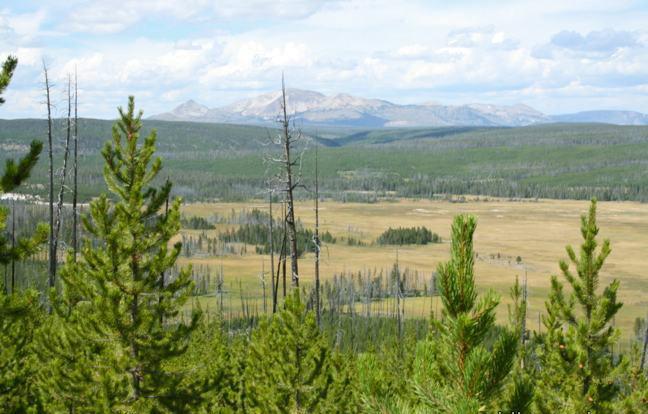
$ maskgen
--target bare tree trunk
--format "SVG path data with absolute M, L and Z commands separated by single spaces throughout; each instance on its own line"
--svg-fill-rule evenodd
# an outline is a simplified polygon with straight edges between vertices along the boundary
M 286 251 L 284 251 L 282 257 L 282 263 L 283 285 L 283 296 L 284 300 L 285 300 L 287 292 L 287 260 Z M 286 234 L 285 236 L 284 234 L 284 240 L 285 240 L 284 244 L 286 244 L 287 238 Z
M 402 332 L 401 297 L 401 279 L 400 270 L 398 262 L 398 252 L 397 250 L 396 271 L 396 283 L 397 287 L 396 292 L 396 306 L 397 318 L 398 332 L 399 344 L 402 339 Z
M 315 254 L 315 291 L 316 315 L 317 325 L 321 326 L 321 317 L 320 294 L 320 256 L 321 244 L 319 236 L 319 193 L 318 170 L 318 158 L 317 145 L 315 148 L 315 230 L 314 234 Z
M 240 279 L 239 280 L 240 302 L 241 302 L 241 310 L 243 317 L 243 319 L 247 322 L 246 306 L 243 294 L 242 283 Z
M 523 287 L 523 294 L 521 308 L 521 319 L 520 323 L 521 327 L 521 345 L 524 347 L 526 339 L 526 317 L 527 297 L 528 293 L 527 280 L 527 271 L 525 268 L 525 277 Z
M 269 195 L 269 216 L 270 214 L 269 223 L 270 263 L 271 265 L 271 278 L 272 288 L 271 292 L 272 296 L 272 312 L 275 313 L 277 309 L 277 298 L 275 281 L 274 250 L 273 218 L 272 201 L 272 193 L 270 190 Z
M 78 90 L 77 73 L 75 67 L 74 98 L 74 131 L 73 138 L 74 148 L 73 171 L 73 189 L 72 212 L 73 219 L 72 238 L 73 251 L 74 255 L 73 257 L 75 261 L 78 253 L 78 214 L 77 210 L 78 192 Z
M 267 314 L 267 306 L 266 289 L 265 270 L 264 265 L 264 261 L 262 261 L 262 267 L 261 278 L 263 294 L 263 306 L 264 314 Z
M 282 125 L 285 167 L 285 177 L 287 209 L 286 222 L 288 229 L 288 235 L 290 243 L 291 271 L 292 283 L 294 287 L 299 287 L 299 279 L 297 249 L 297 240 L 294 205 L 293 191 L 295 187 L 292 175 L 292 168 L 294 163 L 291 159 L 291 150 L 293 143 L 293 138 L 291 135 L 289 121 L 286 104 L 286 92 L 284 80 L 282 75 L 282 99 L 281 104 L 282 108 Z
M 284 216 L 283 225 L 283 245 L 281 255 L 281 263 L 283 275 L 283 297 L 285 300 L 287 287 L 286 286 L 287 281 L 286 280 L 287 273 L 286 264 L 286 260 L 287 254 L 286 256 L 287 245 L 286 247 L 287 241 L 287 234 L 286 211 L 286 205 L 284 202 L 283 207 L 283 218 Z
M 15 197 L 12 200 L 12 229 L 11 233 L 12 241 L 12 251 L 15 251 L 15 244 L 16 240 L 15 229 L 15 213 L 16 215 L 15 206 Z M 11 293 L 14 294 L 15 292 L 15 258 L 11 258 Z
M 640 365 L 640 371 L 643 372 L 645 364 L 646 356 L 648 348 L 648 315 L 647 313 L 646 322 L 646 327 L 644 337 L 644 341 L 642 355 Z
M 224 275 L 224 271 L 222 262 L 222 258 L 220 268 L 218 283 L 218 288 L 220 300 L 219 307 L 220 305 L 220 311 L 221 317 L 223 317 L 223 313 L 224 307 L 223 308 L 223 303 Z
M 45 85 L 47 112 L 47 121 L 48 129 L 47 134 L 48 138 L 49 178 L 49 249 L 49 288 L 55 287 L 56 267 L 56 261 L 57 259 L 54 240 L 54 189 L 53 156 L 52 129 L 51 104 L 50 93 L 50 87 L 48 73 L 48 69 L 44 60 L 43 63 L 43 69 Z
M 525 275 L 523 289 L 523 295 L 521 309 L 521 344 L 523 350 L 525 348 L 526 336 L 526 326 L 527 304 L 528 293 L 527 276 L 527 270 L 525 266 Z M 520 360 L 521 368 L 524 369 L 525 367 L 525 363 L 524 352 Z
M 165 273 L 163 270 L 160 275 L 159 289 L 160 289 L 158 297 L 158 303 L 161 309 L 163 290 L 165 286 Z M 169 205 L 169 198 L 168 195 L 165 201 L 165 217 L 169 216 L 168 215 Z M 159 323 L 162 324 L 164 323 L 164 318 L 162 312 L 160 312 L 159 319 Z M 167 176 L 167 186 L 169 182 L 169 179 Z
M 279 285 L 281 266 L 282 258 L 284 254 L 285 250 L 286 239 L 284 238 L 280 252 L 280 254 L 277 265 L 277 270 L 276 274 L 274 290 L 273 307 L 273 313 L 276 313 L 278 304 L 278 297 Z M 284 290 L 284 298 L 285 296 L 285 289 Z M 285 287 L 285 283 L 284 286 Z
M 71 134 L 71 80 L 68 75 L 68 87 L 67 91 L 68 105 L 66 131 L 66 138 L 64 151 L 63 166 L 58 197 L 56 216 L 55 228 L 53 240 L 54 244 L 53 250 L 56 255 L 58 249 L 59 237 L 62 218 L 65 187 L 67 174 L 67 164 L 69 156 L 69 146 Z M 54 274 L 56 274 L 56 259 L 54 262 Z

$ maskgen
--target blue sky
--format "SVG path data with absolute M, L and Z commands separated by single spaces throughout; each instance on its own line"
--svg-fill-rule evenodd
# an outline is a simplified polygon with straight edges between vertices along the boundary
M 0 118 L 40 117 L 44 115 L 41 65 L 45 58 L 55 83 L 54 94 L 62 112 L 66 76 L 77 67 L 80 87 L 80 112 L 83 116 L 113 118 L 116 106 L 125 103 L 127 95 L 134 94 L 147 115 L 165 111 L 190 98 L 213 108 L 278 88 L 282 70 L 290 87 L 316 90 L 328 94 L 343 92 L 401 103 L 436 102 L 454 104 L 478 102 L 501 104 L 525 103 L 550 114 L 596 109 L 626 109 L 648 112 L 648 1 L 642 0 L 532 0 L 494 0 L 416 1 L 373 0 L 210 0 L 153 0 L 53 1 L 3 0 L 0 4 L 0 58 L 12 53 L 19 57 L 19 68 L 0 111 Z

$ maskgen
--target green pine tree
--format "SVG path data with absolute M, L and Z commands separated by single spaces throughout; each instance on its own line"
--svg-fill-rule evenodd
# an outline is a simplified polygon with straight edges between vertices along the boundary
M 533 392 L 535 385 L 533 380 L 535 375 L 534 367 L 527 351 L 526 341 L 529 336 L 526 330 L 527 305 L 527 300 L 525 290 L 519 283 L 519 279 L 516 275 L 515 283 L 510 290 L 510 297 L 513 303 L 508 306 L 509 324 L 518 338 L 519 350 L 515 363 L 510 375 L 511 380 L 507 388 L 504 399 L 500 404 L 504 407 L 503 412 L 528 413 L 530 412 L 533 399 Z
M 349 379 L 346 375 L 344 364 L 335 358 L 323 335 L 317 326 L 314 312 L 308 311 L 301 301 L 299 292 L 296 290 L 286 299 L 285 308 L 270 318 L 263 321 L 253 334 L 249 351 L 249 361 L 246 367 L 246 397 L 240 412 L 261 413 L 352 413 L 356 410 L 353 400 L 356 395 L 351 388 L 343 392 L 343 384 L 349 384 Z
M 41 306 L 38 293 L 31 289 L 18 291 L 7 294 L 0 290 L 0 411 L 14 413 L 38 412 L 38 394 L 37 377 L 38 367 L 34 344 L 36 334 L 44 319 L 44 311 Z
M 412 389 L 412 382 L 416 385 L 418 376 L 427 377 L 428 372 L 421 363 L 424 359 L 420 357 L 420 353 L 418 349 L 414 351 L 408 347 L 412 343 L 406 341 L 402 346 L 399 339 L 395 338 L 392 344 L 385 345 L 382 349 L 371 352 L 362 353 L 357 356 L 354 383 L 359 389 L 363 413 L 391 413 L 416 412 L 409 399 Z M 420 374 L 419 370 L 425 372 Z M 414 382 L 410 380 L 414 377 Z
M 184 355 L 169 362 L 170 367 L 174 369 L 181 369 L 191 372 L 191 376 L 186 376 L 180 386 L 185 389 L 200 397 L 196 404 L 192 408 L 192 413 L 228 414 L 238 412 L 242 394 L 242 373 L 245 369 L 247 342 L 244 337 L 235 336 L 229 339 L 221 321 L 217 320 L 208 324 L 201 324 L 192 334 L 189 347 Z
M 51 313 L 37 333 L 35 340 L 36 353 L 39 365 L 38 384 L 41 404 L 45 412 L 88 413 L 113 413 L 114 400 L 123 396 L 127 381 L 123 377 L 114 373 L 113 343 L 98 334 L 96 329 L 101 328 L 101 321 L 94 307 L 94 301 L 84 294 L 92 285 L 83 275 L 74 273 L 79 269 L 69 264 L 74 261 L 72 252 L 68 252 L 67 264 L 61 270 L 61 275 L 69 275 L 69 279 L 64 279 L 59 291 L 51 290 L 50 295 Z M 76 278 L 75 285 L 67 284 Z M 105 330 L 103 336 L 112 335 Z
M 102 152 L 105 161 L 104 177 L 113 198 L 103 195 L 91 203 L 89 216 L 83 217 L 84 228 L 91 238 L 84 241 L 80 259 L 76 263 L 70 255 L 61 273 L 63 284 L 58 308 L 66 320 L 83 326 L 75 331 L 64 330 L 63 336 L 71 337 L 74 332 L 83 335 L 87 346 L 96 347 L 103 367 L 92 375 L 87 387 L 101 391 L 105 407 L 113 412 L 144 412 L 165 410 L 184 413 L 193 399 L 181 386 L 185 370 L 172 370 L 167 363 L 185 353 L 191 333 L 197 326 L 200 314 L 196 312 L 187 324 L 178 317 L 193 287 L 189 269 L 184 269 L 172 280 L 161 278 L 165 271 L 174 265 L 181 250 L 180 242 L 170 246 L 171 239 L 178 233 L 180 224 L 180 199 L 174 199 L 166 213 L 162 212 L 172 187 L 168 183 L 156 188 L 152 183 L 162 167 L 160 158 L 154 158 L 156 135 L 152 131 L 140 146 L 141 112 L 135 113 L 134 98 L 130 96 L 127 111 L 119 109 L 119 118 L 113 128 L 112 142 L 107 143 Z M 63 347 L 61 358 L 74 354 L 73 345 Z M 84 364 L 87 359 L 77 353 L 76 366 Z M 86 374 L 76 371 L 76 378 L 85 378 Z
M 611 350 L 620 335 L 611 322 L 622 305 L 617 299 L 619 281 L 615 279 L 599 293 L 600 272 L 611 250 L 609 239 L 600 244 L 597 239 L 599 231 L 596 220 L 596 200 L 592 200 L 588 215 L 581 216 L 581 234 L 583 239 L 578 256 L 570 245 L 566 249 L 569 261 L 560 260 L 561 273 L 571 289 L 568 293 L 556 276 L 552 276 L 550 297 L 546 303 L 547 315 L 543 318 L 547 332 L 544 337 L 544 345 L 540 352 L 543 370 L 539 385 L 543 388 L 538 392 L 537 405 L 541 412 L 573 411 L 578 412 L 607 413 L 614 411 L 614 401 L 620 396 L 619 375 L 628 366 L 625 360 L 615 365 L 612 359 Z
M 59 296 L 54 292 L 51 296 L 53 312 L 37 333 L 35 344 L 40 368 L 38 374 L 38 387 L 40 391 L 41 403 L 46 412 L 105 413 L 112 413 L 111 400 L 121 395 L 125 381 L 112 373 L 113 361 L 108 342 L 99 339 L 93 333 L 97 320 L 91 317 L 93 310 L 93 303 L 82 299 L 78 296 L 68 296 L 69 290 L 64 290 Z
M 37 361 L 35 356 L 34 341 L 36 333 L 44 318 L 44 313 L 39 303 L 39 294 L 31 289 L 6 295 L 0 291 L 0 412 L 7 413 L 18 413 L 37 412 L 38 406 L 37 402 L 38 390 L 36 379 L 37 373 Z
M 34 334 L 43 320 L 43 313 L 37 292 L 32 290 L 18 291 L 12 282 L 11 292 L 7 292 L 8 286 L 3 286 L 0 290 L 0 412 L 29 412 L 30 408 L 35 411 L 39 407 L 35 402 L 37 393 L 35 385 L 35 361 L 33 349 Z M 4 265 L 24 259 L 37 251 L 47 237 L 47 226 L 39 224 L 33 237 L 18 238 L 14 244 L 5 232 L 9 209 L 0 207 L 0 264 Z M 41 143 L 36 141 L 31 144 L 29 152 L 19 161 L 7 160 L 4 172 L 0 178 L 0 194 L 13 191 L 27 179 L 38 160 L 42 147 Z M 0 105 L 6 101 L 1 96 L 9 83 L 17 64 L 17 59 L 10 57 L 4 62 L 0 76 Z
M 12 262 L 21 260 L 35 253 L 43 242 L 48 230 L 46 226 L 39 224 L 33 237 L 19 238 L 14 246 L 5 231 L 9 210 L 0 206 L 0 265 L 6 265 Z M 12 192 L 28 179 L 33 168 L 36 164 L 42 149 L 42 142 L 33 141 L 27 154 L 17 162 L 11 158 L 6 161 L 5 169 L 0 179 L 0 194 Z M 18 62 L 16 58 L 9 56 L 4 63 L 0 75 L 0 105 L 6 102 L 2 95 L 9 84 Z M 4 286 L 5 293 L 8 287 Z
M 17 57 L 12 56 L 8 56 L 2 66 L 2 70 L 0 72 L 0 105 L 4 104 L 5 100 L 2 95 L 10 83 L 18 63 Z
M 515 283 L 510 289 L 510 296 L 512 304 L 508 305 L 508 309 L 509 323 L 515 332 L 518 332 L 520 336 L 520 342 L 526 339 L 527 333 L 523 332 L 525 325 L 525 321 L 527 314 L 527 304 L 523 287 L 520 285 L 518 276 L 516 275 Z
M 627 369 L 623 370 L 623 375 L 620 382 L 621 388 L 621 394 L 617 402 L 615 402 L 615 412 L 622 412 L 625 414 L 636 414 L 643 413 L 648 403 L 648 376 L 645 371 L 641 366 L 641 349 L 638 343 L 634 343 L 627 354 L 629 362 Z
M 43 224 L 39 224 L 31 237 L 18 237 L 13 244 L 10 236 L 6 233 L 7 221 L 9 214 L 9 210 L 0 205 L 0 264 L 7 265 L 14 261 L 18 261 L 22 260 L 38 251 L 42 244 L 46 240 L 48 230 L 47 226 Z M 29 152 L 17 162 L 11 159 L 6 161 L 5 170 L 3 174 L 0 178 L 0 194 L 10 192 L 18 188 L 25 180 L 29 178 L 31 171 L 37 162 L 42 148 L 42 142 L 35 141 L 31 143 Z M 8 290 L 9 286 L 4 286 L 4 292 Z
M 428 345 L 426 363 L 431 365 L 428 376 L 414 384 L 419 404 L 428 408 L 412 412 L 425 412 L 431 409 L 435 412 L 470 413 L 497 411 L 529 399 L 528 390 L 517 389 L 510 394 L 518 400 L 502 402 L 507 378 L 516 360 L 518 337 L 516 333 L 503 329 L 495 331 L 495 309 L 500 301 L 492 291 L 478 299 L 474 277 L 473 237 L 476 226 L 476 219 L 468 214 L 455 217 L 452 227 L 451 258 L 449 262 L 438 265 L 438 288 L 444 307 L 441 321 L 433 321 L 434 330 Z M 496 335 L 492 347 L 487 347 L 486 340 L 489 335 Z

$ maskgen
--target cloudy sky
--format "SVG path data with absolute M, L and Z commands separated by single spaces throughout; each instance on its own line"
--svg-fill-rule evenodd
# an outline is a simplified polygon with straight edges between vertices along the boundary
M 504 104 L 525 103 L 549 114 L 595 109 L 627 109 L 648 112 L 648 0 L 465 0 L 443 1 L 347 0 L 90 0 L 2 0 L 0 7 L 0 58 L 12 53 L 19 57 L 19 68 L 0 111 L 0 118 L 37 117 L 44 115 L 41 66 L 44 58 L 55 82 L 56 99 L 62 111 L 63 88 L 68 73 L 78 70 L 82 116 L 112 118 L 129 93 L 134 95 L 147 114 L 163 112 L 190 98 L 214 108 L 237 100 L 278 88 L 283 70 L 289 87 L 317 90 L 327 94 L 342 92 L 406 103 L 437 102 L 451 104 L 478 102 Z

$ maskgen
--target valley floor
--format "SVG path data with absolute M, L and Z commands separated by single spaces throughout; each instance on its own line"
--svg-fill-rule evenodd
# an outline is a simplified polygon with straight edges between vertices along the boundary
M 580 215 L 586 212 L 590 202 L 564 200 L 512 201 L 501 199 L 466 197 L 464 202 L 428 200 L 405 200 L 367 204 L 342 203 L 325 201 L 320 204 L 321 231 L 329 231 L 338 239 L 337 243 L 324 245 L 322 251 L 321 274 L 323 280 L 329 280 L 336 274 L 383 268 L 387 273 L 397 259 L 401 269 L 408 269 L 429 277 L 440 262 L 448 259 L 450 227 L 453 216 L 464 212 L 477 215 L 478 223 L 475 239 L 477 284 L 482 289 L 492 288 L 502 296 L 502 303 L 498 309 L 499 318 L 506 318 L 509 289 L 519 275 L 521 282 L 527 272 L 529 291 L 529 328 L 537 330 L 539 317 L 544 311 L 544 302 L 548 295 L 550 275 L 559 273 L 558 260 L 567 258 L 564 245 L 572 244 L 576 250 L 581 240 L 579 232 Z M 644 317 L 648 304 L 648 253 L 648 205 L 634 202 L 598 202 L 598 217 L 601 237 L 610 239 L 612 251 L 602 272 L 602 284 L 607 284 L 614 278 L 621 280 L 620 299 L 624 304 L 615 322 L 622 329 L 623 342 L 628 343 L 635 317 Z M 257 255 L 252 246 L 243 254 L 182 258 L 179 263 L 207 267 L 215 272 L 222 266 L 229 297 L 223 300 L 231 312 L 240 309 L 240 292 L 256 301 L 257 309 L 262 310 L 261 270 L 270 271 L 269 255 Z M 379 246 L 372 243 L 389 226 L 394 227 L 424 226 L 443 237 L 443 243 L 420 246 Z M 257 209 L 267 211 L 267 203 L 258 201 L 239 203 L 200 203 L 184 205 L 183 214 L 209 217 L 214 214 L 227 215 L 234 211 Z M 427 317 L 437 305 L 434 298 L 406 298 L 405 311 L 408 317 Z M 296 210 L 297 216 L 309 229 L 315 224 L 312 202 L 300 202 Z M 306 254 L 300 261 L 301 280 L 307 285 L 313 281 L 313 254 Z M 212 294 L 198 299 L 206 306 L 216 309 L 216 296 Z M 349 246 L 344 240 L 349 237 L 362 240 L 366 246 Z M 215 234 L 232 225 L 218 225 L 216 230 L 206 231 Z M 183 234 L 199 234 L 201 230 L 183 230 Z

